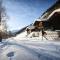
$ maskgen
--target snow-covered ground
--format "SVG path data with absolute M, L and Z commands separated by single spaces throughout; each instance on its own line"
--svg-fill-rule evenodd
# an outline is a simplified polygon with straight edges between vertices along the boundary
M 60 41 L 54 41 L 42 40 L 44 41 L 41 40 L 33 39 L 19 40 L 15 39 L 15 40 L 12 38 L 6 40 L 3 40 L 2 44 L 1 42 L 0 44 L 0 60 L 60 60 Z M 11 57 L 11 58 L 10 59 L 10 57 Z
M 28 40 L 35 40 L 38 39 L 38 40 L 42 40 L 42 32 L 40 31 L 40 32 L 31 32 L 28 36 L 26 31 L 23 31 L 22 33 L 18 34 L 16 37 L 13 38 L 18 40 L 25 40 L 28 39 Z M 57 31 L 45 31 L 47 33 L 47 35 L 45 35 L 45 37 L 43 37 L 43 40 L 57 40 L 58 37 L 58 32 Z M 35 37 L 33 37 L 33 34 L 35 35 Z M 38 33 L 39 33 L 39 36 L 38 36 Z M 37 36 L 38 36 L 38 37 Z

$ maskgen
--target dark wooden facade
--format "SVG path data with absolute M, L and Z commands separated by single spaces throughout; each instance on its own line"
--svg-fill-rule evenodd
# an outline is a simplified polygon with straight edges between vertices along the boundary
M 29 34 L 32 32 L 40 32 L 40 31 L 44 26 L 43 25 L 43 21 L 35 21 L 33 25 L 35 27 L 33 28 L 27 28 L 26 30 L 28 35 Z

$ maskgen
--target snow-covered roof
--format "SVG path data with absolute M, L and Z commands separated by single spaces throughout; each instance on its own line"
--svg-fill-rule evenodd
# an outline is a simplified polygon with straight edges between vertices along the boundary
M 53 11 L 59 8 L 60 8 L 60 0 L 57 1 L 49 8 L 42 14 L 42 16 L 46 16 L 44 18 L 49 16 Z M 44 14 L 49 13 L 46 15 Z
M 43 18 L 42 16 L 41 20 L 44 21 L 48 20 L 51 16 L 53 16 L 54 13 L 59 12 L 60 12 L 60 8 L 55 10 L 46 18 Z
M 32 25 L 33 26 L 29 26 L 26 28 L 30 29 L 34 29 L 36 27 Z

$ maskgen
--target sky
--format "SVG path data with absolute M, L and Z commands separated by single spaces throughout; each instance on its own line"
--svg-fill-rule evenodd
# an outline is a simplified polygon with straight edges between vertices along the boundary
M 11 30 L 17 30 L 22 28 L 34 22 L 37 18 L 41 17 L 42 13 L 44 13 L 46 10 L 47 9 L 54 4 L 57 0 L 3 0 L 3 3 L 6 10 L 6 14 L 8 15 L 7 26 L 8 24 L 8 29 Z

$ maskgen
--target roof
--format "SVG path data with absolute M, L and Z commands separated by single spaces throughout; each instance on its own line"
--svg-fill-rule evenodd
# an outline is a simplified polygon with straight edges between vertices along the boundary
M 55 4 L 48 9 L 43 13 L 41 18 L 46 18 L 55 10 L 60 8 L 60 0 L 58 0 Z
M 60 9 L 57 9 L 53 11 L 47 18 L 43 18 L 42 21 L 46 21 L 50 19 L 55 13 L 59 13 L 60 11 Z
M 36 27 L 32 25 L 33 26 L 29 26 L 26 28 L 30 29 L 34 29 Z

